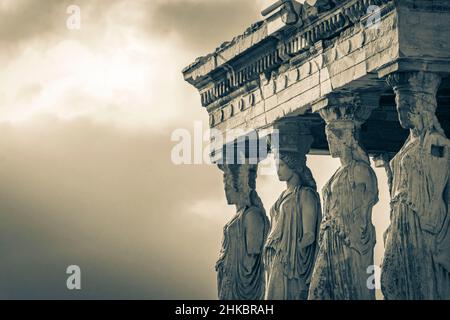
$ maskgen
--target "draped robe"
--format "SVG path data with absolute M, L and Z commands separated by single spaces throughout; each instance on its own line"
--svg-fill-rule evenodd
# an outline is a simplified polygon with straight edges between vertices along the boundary
M 267 240 L 265 248 L 266 280 L 266 300 L 306 300 L 310 281 L 316 255 L 317 243 L 317 238 L 312 244 L 305 248 L 300 248 L 300 243 L 303 237 L 303 210 L 302 203 L 305 196 L 310 196 L 314 197 L 316 206 L 315 211 L 316 230 L 315 234 L 317 237 L 321 218 L 320 200 L 316 191 L 310 188 L 298 186 L 291 192 L 287 190 L 283 192 L 272 208 L 270 212 L 272 228 Z
M 450 192 L 449 169 L 449 141 L 437 133 L 427 132 L 424 137 L 413 140 L 410 136 L 404 146 L 391 162 L 394 177 L 391 193 L 391 224 L 385 235 L 385 254 L 383 262 L 381 279 L 382 289 L 385 299 L 394 300 L 450 299 L 450 223 L 449 204 Z
M 219 258 L 216 265 L 218 290 L 218 295 L 220 300 L 262 300 L 264 297 L 265 286 L 264 285 L 264 268 L 262 256 L 263 247 L 269 228 L 269 222 L 267 217 L 263 211 L 256 207 L 250 207 L 239 211 L 235 216 L 224 228 L 222 246 Z M 260 231 L 263 235 L 263 241 L 261 244 L 261 252 L 258 254 L 249 254 L 246 238 L 247 237 L 245 219 L 246 215 L 252 213 L 260 216 L 262 222 Z
M 358 166 L 368 172 L 372 177 L 368 183 L 376 182 L 376 175 L 367 163 L 354 160 L 337 171 L 325 186 L 323 190 L 324 206 L 324 217 L 321 227 L 319 250 L 309 294 L 309 300 L 375 300 L 375 291 L 368 288 L 367 283 L 368 276 L 367 272 L 368 266 L 373 266 L 373 256 L 376 239 L 375 229 L 371 220 L 372 207 L 378 202 L 378 192 L 375 184 L 375 190 L 367 188 L 357 191 L 355 187 L 354 171 Z

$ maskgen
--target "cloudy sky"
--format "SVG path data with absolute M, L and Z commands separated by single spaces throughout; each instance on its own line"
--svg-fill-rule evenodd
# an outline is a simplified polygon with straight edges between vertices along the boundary
M 223 42 L 240 33 L 260 18 L 260 10 L 272 1 L 234 0 L 0 0 L 0 224 L 0 298 L 63 298 L 214 299 L 216 295 L 214 266 L 220 246 L 223 225 L 234 215 L 234 208 L 226 206 L 220 170 L 208 165 L 175 166 L 171 161 L 171 133 L 178 127 L 193 131 L 195 120 L 208 124 L 207 112 L 201 108 L 199 96 L 195 89 L 183 81 L 181 70 L 198 56 L 206 54 Z M 381 235 L 386 227 L 389 216 L 385 173 L 378 170 L 381 203 L 374 210 L 374 222 L 378 231 L 377 260 L 379 264 L 382 250 Z M 309 163 L 321 188 L 339 165 L 338 161 L 325 157 L 310 157 Z M 284 187 L 273 175 L 258 179 L 258 189 L 268 210 Z M 69 291 L 66 287 L 66 267 L 78 264 L 82 271 L 82 291 Z M 67 26 L 69 5 L 77 5 L 81 10 L 81 29 L 70 30 Z

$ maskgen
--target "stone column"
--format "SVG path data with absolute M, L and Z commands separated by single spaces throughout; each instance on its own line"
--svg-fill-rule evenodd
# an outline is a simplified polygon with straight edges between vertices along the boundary
M 218 166 L 222 170 L 225 193 L 228 204 L 236 206 L 236 214 L 225 226 L 223 230 L 223 240 L 219 258 L 216 264 L 218 291 L 218 297 L 222 300 L 263 300 L 265 290 L 264 277 L 263 250 L 269 229 L 269 222 L 263 204 L 256 191 L 256 181 L 258 167 L 257 163 L 259 159 L 254 159 L 250 149 L 252 144 L 242 143 L 236 140 L 223 147 L 222 158 Z M 227 155 L 229 148 L 233 149 L 232 153 Z
M 271 147 L 277 161 L 277 172 L 279 179 L 287 184 L 286 190 L 280 196 L 270 211 L 271 223 L 271 229 L 265 247 L 266 281 L 266 289 L 265 300 L 306 300 L 317 250 L 318 234 L 321 218 L 320 198 L 316 190 L 316 184 L 311 172 L 306 163 L 306 155 L 310 149 L 313 139 L 306 126 L 302 125 L 300 118 L 286 119 L 276 124 L 275 128 L 279 134 L 279 144 L 277 148 Z
M 372 223 L 372 208 L 378 201 L 378 189 L 376 176 L 370 165 L 369 157 L 360 144 L 359 139 L 360 126 L 370 117 L 372 106 L 362 105 L 360 97 L 354 95 L 333 95 L 326 98 L 322 103 L 319 113 L 326 122 L 326 132 L 331 156 L 340 159 L 341 166 L 327 183 L 322 192 L 324 204 L 324 216 L 321 227 L 319 251 L 312 279 L 309 295 L 310 300 L 364 300 L 375 299 L 375 291 L 367 286 L 368 275 L 366 270 L 374 264 L 373 260 L 374 248 L 376 241 L 375 229 Z
M 381 283 L 383 293 L 386 299 L 450 299 L 450 237 L 449 194 L 450 190 L 449 179 L 449 151 L 450 143 L 441 127 L 435 114 L 437 106 L 436 95 L 440 82 L 439 74 L 425 72 L 405 72 L 388 75 L 388 82 L 395 91 L 400 124 L 406 129 L 410 129 L 410 135 L 402 148 L 390 163 L 393 174 L 391 193 L 391 224 L 386 234 L 385 253 L 382 269 Z

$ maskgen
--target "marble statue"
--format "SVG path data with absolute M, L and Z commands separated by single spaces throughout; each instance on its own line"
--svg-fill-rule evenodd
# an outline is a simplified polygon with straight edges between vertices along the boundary
M 277 156 L 278 160 L 278 174 L 280 181 L 286 182 L 287 188 L 280 196 L 270 211 L 271 223 L 271 229 L 265 247 L 264 259 L 266 267 L 266 300 L 306 300 L 316 255 L 318 229 L 320 224 L 321 217 L 320 198 L 316 191 L 316 185 L 311 172 L 306 164 L 306 154 L 309 149 L 312 139 L 308 141 L 310 137 L 306 137 L 303 142 L 304 151 L 300 151 L 295 148 L 290 148 L 281 140 Z
M 436 95 L 440 82 L 440 77 L 434 73 L 416 72 L 398 73 L 388 77 L 388 81 L 393 87 L 396 94 L 396 101 L 400 122 L 403 128 L 410 130 L 410 135 L 402 148 L 390 163 L 393 174 L 393 183 L 391 193 L 391 224 L 385 235 L 385 251 L 381 279 L 382 289 L 385 299 L 417 300 L 422 299 L 450 299 L 450 223 L 449 204 L 450 192 L 449 169 L 449 155 L 450 143 L 441 127 L 435 114 L 437 106 Z
M 227 164 L 218 166 L 224 173 L 224 179 L 225 191 L 228 204 L 236 206 L 237 212 L 233 218 L 224 228 L 222 246 L 219 258 L 216 265 L 218 289 L 218 295 L 220 300 L 262 300 L 264 296 L 264 270 L 262 254 L 264 245 L 269 229 L 269 223 L 262 202 L 255 190 L 256 186 L 257 165 L 241 164 Z
M 321 115 L 327 122 L 326 131 L 331 157 L 340 158 L 341 166 L 323 188 L 324 216 L 321 226 L 319 245 L 319 251 L 311 283 L 309 295 L 309 300 L 370 300 L 375 299 L 375 291 L 368 288 L 367 283 L 368 276 L 367 268 L 374 265 L 374 248 L 376 241 L 375 229 L 372 223 L 372 208 L 378 201 L 378 192 L 377 179 L 375 173 L 371 167 L 369 158 L 358 142 L 358 135 L 360 126 L 368 117 L 370 110 L 357 106 L 348 106 L 340 108 L 327 108 L 320 111 Z

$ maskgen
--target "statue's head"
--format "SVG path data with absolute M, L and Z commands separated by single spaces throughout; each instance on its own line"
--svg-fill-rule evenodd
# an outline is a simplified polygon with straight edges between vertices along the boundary
M 416 112 L 417 108 L 416 103 L 416 98 L 413 92 L 406 90 L 402 90 L 398 89 L 400 90 L 396 90 L 396 97 L 395 97 L 400 125 L 405 129 L 411 129 L 419 125 L 418 116 L 420 115 Z
M 309 168 L 307 166 L 306 157 L 307 156 L 303 153 L 288 151 L 281 151 L 276 155 L 277 159 L 277 173 L 280 181 L 285 182 L 290 181 L 295 175 L 300 186 L 305 186 L 310 187 L 316 190 L 316 183 Z
M 333 158 L 339 158 L 343 156 L 346 152 L 350 152 L 357 147 L 358 143 L 356 138 L 358 134 L 358 128 L 351 122 L 338 121 L 336 122 L 332 122 L 326 126 L 326 134 L 328 142 L 330 154 Z
M 322 117 L 327 124 L 325 129 L 330 153 L 333 158 L 342 158 L 344 157 L 369 162 L 368 158 L 365 152 L 359 144 L 359 137 L 361 126 L 370 116 L 372 109 L 371 107 L 363 106 L 361 104 L 357 97 L 350 97 L 349 101 L 345 101 L 334 106 L 327 107 L 319 111 Z
M 288 181 L 295 175 L 299 176 L 298 175 L 294 169 L 288 165 L 287 161 L 280 159 L 279 158 L 278 163 L 277 173 L 280 181 Z
M 286 118 L 274 124 L 278 134 L 278 140 L 276 144 L 271 146 L 271 150 L 275 157 L 277 164 L 277 173 L 280 181 L 286 182 L 291 180 L 296 175 L 299 184 L 311 187 L 316 189 L 316 185 L 311 172 L 307 166 L 307 155 L 309 152 L 314 139 L 307 124 L 300 121 L 296 118 Z
M 295 174 L 300 180 L 301 173 L 306 165 L 306 156 L 295 152 L 282 152 L 278 154 L 278 159 L 277 173 L 280 181 L 289 181 Z
M 402 127 L 406 129 L 414 129 L 420 131 L 432 128 L 437 120 L 435 116 L 435 111 L 437 107 L 437 103 L 436 96 L 438 88 L 440 84 L 440 76 L 433 73 L 421 72 L 406 72 L 389 75 L 388 82 L 393 88 L 396 95 L 395 99 L 398 113 L 399 121 Z
M 225 192 L 228 204 L 242 206 L 250 206 L 253 204 L 252 197 L 252 192 L 254 192 L 256 188 L 257 165 L 243 164 L 228 164 L 224 165 L 219 165 L 219 167 L 223 172 L 223 177 Z

